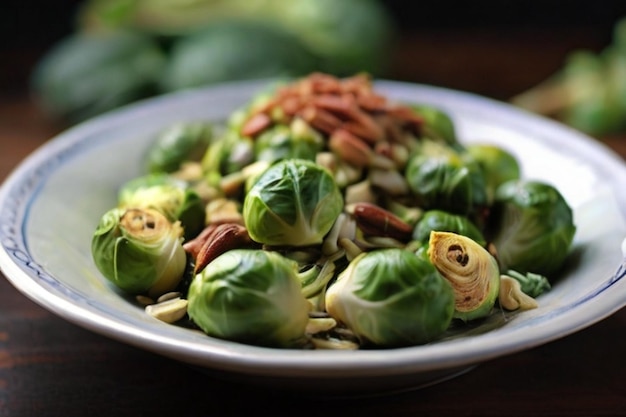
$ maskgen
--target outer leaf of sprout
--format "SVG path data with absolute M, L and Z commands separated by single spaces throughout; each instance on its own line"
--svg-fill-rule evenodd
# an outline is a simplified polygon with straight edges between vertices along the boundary
M 363 342 L 383 347 L 392 347 L 422 344 L 437 338 L 447 329 L 451 321 L 454 308 L 454 295 L 451 287 L 428 261 L 402 249 L 381 249 L 363 253 L 354 259 L 327 291 L 326 298 L 326 308 L 330 315 L 350 328 Z
M 468 237 L 454 233 L 433 231 L 430 238 L 428 252 L 429 259 L 445 279 L 451 283 L 455 294 L 455 310 L 454 317 L 466 321 L 482 318 L 490 314 L 498 297 L 500 281 L 500 274 L 496 259 L 483 247 Z
M 323 168 L 310 161 L 293 159 L 289 159 L 277 163 L 266 170 L 250 188 L 245 198 L 243 208 L 244 221 L 252 239 L 263 244 L 279 246 L 304 246 L 321 243 L 343 209 L 343 198 L 338 187 L 329 173 Z
M 424 213 L 414 228 L 413 239 L 427 245 L 430 238 L 431 231 L 440 231 L 457 233 L 468 237 L 475 241 L 482 246 L 486 246 L 486 241 L 483 234 L 475 224 L 466 217 L 440 210 L 430 210 Z
M 514 180 L 503 184 L 497 190 L 492 216 L 489 221 L 489 237 L 496 249 L 502 270 L 512 269 L 521 273 L 532 272 L 542 275 L 549 276 L 561 268 L 569 252 L 576 230 L 571 209 L 564 198 L 554 186 L 537 181 Z
M 257 345 L 281 347 L 292 347 L 304 336 L 308 318 L 309 305 L 301 292 L 301 286 L 293 263 L 275 252 L 256 250 L 237 249 L 226 252 L 211 262 L 200 274 L 196 275 L 190 286 L 188 296 L 188 315 L 208 335 L 238 342 Z
M 113 208 L 103 215 L 92 238 L 91 249 L 93 258 L 98 269 L 106 278 L 124 291 L 135 294 L 146 293 L 156 296 L 174 289 L 183 277 L 187 261 L 186 254 L 182 246 L 182 229 L 179 223 L 170 223 L 160 212 L 150 209 L 127 209 Z

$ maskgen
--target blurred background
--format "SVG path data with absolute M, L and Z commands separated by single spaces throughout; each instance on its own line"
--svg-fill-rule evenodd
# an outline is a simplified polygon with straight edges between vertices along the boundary
M 375 77 L 437 85 L 472 92 L 513 103 L 556 118 L 598 137 L 626 130 L 626 26 L 620 31 L 620 19 L 626 16 L 626 1 L 552 1 L 494 0 L 421 2 L 393 0 L 64 0 L 5 0 L 0 7 L 0 106 L 26 99 L 51 121 L 67 126 L 140 98 L 232 80 L 280 76 L 299 76 L 315 70 L 343 76 L 366 70 Z

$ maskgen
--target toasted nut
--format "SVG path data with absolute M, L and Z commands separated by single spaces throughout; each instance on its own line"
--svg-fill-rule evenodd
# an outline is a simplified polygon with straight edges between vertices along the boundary
M 166 323 L 173 323 L 184 318 L 187 312 L 188 301 L 177 297 L 163 302 L 146 306 L 145 309 L 146 313 Z
M 368 176 L 371 186 L 382 190 L 386 193 L 393 196 L 401 196 L 409 193 L 409 186 L 404 176 L 399 172 L 395 170 L 377 169 L 371 169 Z
M 210 239 L 212 235 L 215 231 L 218 225 L 217 223 L 213 223 L 215 224 L 210 224 L 206 227 L 194 238 L 184 243 L 183 247 L 187 253 L 188 253 L 195 259 L 200 251 L 205 242 Z
M 245 122 L 241 129 L 241 134 L 244 136 L 250 136 L 254 137 L 270 126 L 272 122 L 271 118 L 265 113 L 257 113 Z
M 252 242 L 245 227 L 239 224 L 233 223 L 225 223 L 223 224 L 218 224 L 202 246 L 199 251 L 196 260 L 194 272 L 199 273 L 215 258 L 229 250 L 246 246 Z
M 312 106 L 307 106 L 300 112 L 300 116 L 310 125 L 314 128 L 326 134 L 330 134 L 340 127 L 342 123 L 342 121 L 332 113 L 323 109 Z
M 183 295 L 179 292 L 173 291 L 171 292 L 169 292 L 162 295 L 157 299 L 157 303 L 161 303 L 172 299 L 179 298 Z
M 360 346 L 356 343 L 351 341 L 332 338 L 325 339 L 323 338 L 312 337 L 311 341 L 316 349 L 323 349 L 346 350 L 357 350 Z
M 354 166 L 363 167 L 369 166 L 373 156 L 373 151 L 370 146 L 361 140 L 356 136 L 347 130 L 339 129 L 334 131 L 329 140 L 329 148 L 343 160 Z
M 402 220 L 391 212 L 371 203 L 362 202 L 354 204 L 351 208 L 351 212 L 356 221 L 358 227 L 367 235 L 383 237 L 390 237 L 402 241 L 406 241 L 410 240 L 412 236 L 413 228 L 407 223 Z
M 208 224 L 215 223 L 230 223 L 243 224 L 243 215 L 240 213 L 239 208 L 236 202 L 230 199 L 224 198 L 218 198 L 208 203 L 206 207 L 206 218 Z
M 319 318 L 315 317 L 310 318 L 306 327 L 305 333 L 310 334 L 314 334 L 331 330 L 338 324 L 335 319 L 328 317 Z
M 505 309 L 510 311 L 515 310 L 527 310 L 537 308 L 538 304 L 536 300 L 523 292 L 520 283 L 515 279 L 505 275 L 501 275 L 498 303 Z
M 137 295 L 136 297 L 136 301 L 140 304 L 144 306 L 147 306 L 155 303 L 155 301 L 151 298 L 147 296 L 143 295 Z

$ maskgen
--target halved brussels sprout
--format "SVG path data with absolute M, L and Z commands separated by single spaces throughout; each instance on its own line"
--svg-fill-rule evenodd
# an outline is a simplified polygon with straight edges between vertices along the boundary
M 449 232 L 443 232 L 433 231 L 430 238 L 428 251 L 429 259 L 445 279 L 451 283 L 455 294 L 455 308 L 454 317 L 466 321 L 485 317 L 491 313 L 499 294 L 500 274 L 496 259 L 483 247 L 468 237 Z
M 148 151 L 146 158 L 148 172 L 153 173 L 171 173 L 180 169 L 183 163 L 191 161 L 200 161 L 211 141 L 213 136 L 212 124 L 200 122 L 195 122 L 191 123 L 178 123 L 162 130 L 157 136 L 154 142 Z
M 154 297 L 175 289 L 182 279 L 187 265 L 187 257 L 182 245 L 183 230 L 179 222 L 172 223 L 158 211 L 150 209 L 129 209 L 113 208 L 103 215 L 92 238 L 91 249 L 93 258 L 98 269 L 106 278 L 124 291 L 134 294 L 146 293 Z
M 135 178 L 124 184 L 119 191 L 118 202 L 118 208 L 149 208 L 157 210 L 163 214 L 170 222 L 179 221 L 183 227 L 185 239 L 190 239 L 199 233 L 205 226 L 205 204 L 197 192 L 190 187 L 186 182 L 178 180 L 166 174 L 151 174 Z
M 402 249 L 380 249 L 369 252 L 365 252 L 355 258 L 328 289 L 326 296 L 326 307 L 329 314 L 338 321 L 344 324 L 358 336 L 362 343 L 375 345 L 379 347 L 395 347 L 422 344 L 433 340 L 440 336 L 450 325 L 454 308 L 454 294 L 450 285 L 437 271 L 430 262 Z
M 488 231 L 489 239 L 494 244 L 502 270 L 512 269 L 523 274 L 529 272 L 550 276 L 561 268 L 570 250 L 576 229 L 572 211 L 565 199 L 554 186 L 538 181 L 514 180 L 502 184 L 496 192 L 492 215 L 489 220 Z
M 261 174 L 246 194 L 243 207 L 244 222 L 252 239 L 257 242 L 273 246 L 303 246 L 321 244 L 323 238 L 330 230 L 343 208 L 343 198 L 341 192 L 328 171 L 311 161 L 296 159 L 287 159 L 274 164 Z
M 247 249 L 235 249 L 222 254 L 211 262 L 193 279 L 188 292 L 188 313 L 191 320 L 210 336 L 255 345 L 282 347 L 296 347 L 305 336 L 305 329 L 308 322 L 309 305 L 301 291 L 301 286 L 294 263 L 276 252 Z

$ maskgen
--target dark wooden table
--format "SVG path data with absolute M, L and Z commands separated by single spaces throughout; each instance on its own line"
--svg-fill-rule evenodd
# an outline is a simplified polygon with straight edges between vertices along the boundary
M 280 391 L 268 392 L 241 384 L 213 379 L 182 364 L 102 337 L 67 322 L 45 310 L 14 289 L 8 281 L 0 278 L 0 416 L 222 416 L 245 415 L 294 416 L 362 415 L 371 416 L 605 416 L 626 415 L 626 309 L 584 330 L 545 345 L 483 363 L 470 372 L 438 385 L 399 395 L 349 400 L 304 399 Z M 598 47 L 602 40 L 600 34 L 589 32 L 503 34 L 486 31 L 475 33 L 419 33 L 403 39 L 394 57 L 393 76 L 405 80 L 438 84 L 504 99 L 541 80 L 560 65 L 565 53 L 576 46 Z M 33 104 L 25 91 L 8 95 L 0 93 L 0 179 L 4 179 L 23 158 L 63 128 L 46 119 Z M 619 135 L 604 141 L 626 158 L 626 138 Z

